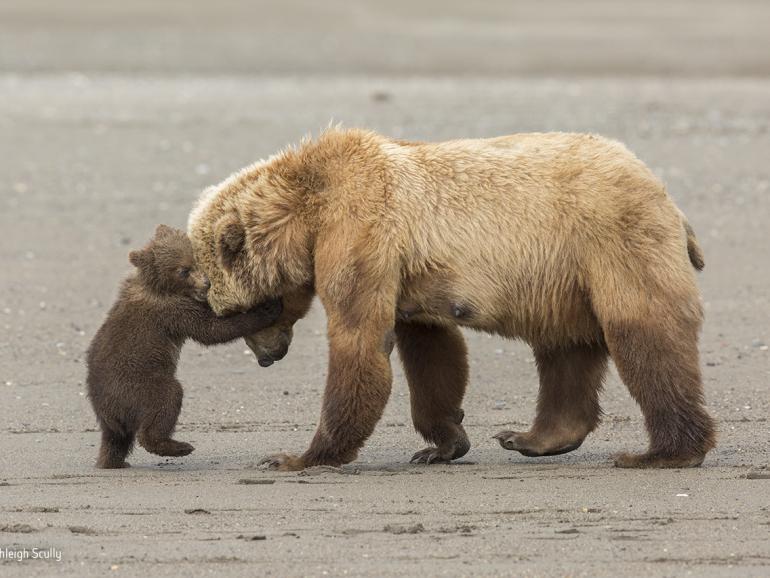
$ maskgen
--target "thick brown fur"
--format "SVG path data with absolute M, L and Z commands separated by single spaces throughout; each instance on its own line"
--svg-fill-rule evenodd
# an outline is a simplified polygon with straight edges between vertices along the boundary
M 595 135 L 553 133 L 431 143 L 406 143 L 361 130 L 333 130 L 248 168 L 206 191 L 190 216 L 188 228 L 197 258 L 212 283 L 208 301 L 218 314 L 240 311 L 265 298 L 280 296 L 296 304 L 271 331 L 249 337 L 251 348 L 266 359 L 282 357 L 291 338 L 290 327 L 306 309 L 315 290 L 327 311 L 330 350 L 329 371 L 320 424 L 308 450 L 301 456 L 278 454 L 267 462 L 285 470 L 350 461 L 373 430 L 391 390 L 390 347 L 394 330 L 410 388 L 415 427 L 433 446 L 415 455 L 416 462 L 445 461 L 462 455 L 468 450 L 460 408 L 467 380 L 467 358 L 458 325 L 527 341 L 534 349 L 540 373 L 540 393 L 536 419 L 530 432 L 502 432 L 497 436 L 502 446 L 532 456 L 562 453 L 577 448 L 600 421 L 599 394 L 609 355 L 644 414 L 650 439 L 649 452 L 617 459 L 620 466 L 665 467 L 698 465 L 714 444 L 714 425 L 704 407 L 696 342 L 703 315 L 693 268 L 703 267 L 703 256 L 691 227 L 652 172 L 621 144 Z
M 89 396 L 102 430 L 102 441 L 97 462 L 99 468 L 120 468 L 128 466 L 125 459 L 132 449 L 135 437 L 147 451 L 164 456 L 183 456 L 193 451 L 193 445 L 172 439 L 183 398 L 182 385 L 174 378 L 180 349 L 187 338 L 209 345 L 227 342 L 266 328 L 280 315 L 280 303 L 275 301 L 257 307 L 249 312 L 226 318 L 216 317 L 205 300 L 210 282 L 195 264 L 190 240 L 180 231 L 160 224 L 154 237 L 145 248 L 130 253 L 130 260 L 138 271 L 124 281 L 118 298 L 92 341 L 87 354 L 88 373 L 87 380 Z

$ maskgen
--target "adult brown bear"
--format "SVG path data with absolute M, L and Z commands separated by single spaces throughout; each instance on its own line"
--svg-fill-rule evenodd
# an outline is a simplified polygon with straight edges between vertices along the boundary
M 390 352 L 397 343 L 410 388 L 413 420 L 418 433 L 434 445 L 414 455 L 413 462 L 449 461 L 465 454 L 471 446 L 462 426 L 462 401 L 468 377 L 466 349 L 458 325 L 525 340 L 532 346 L 541 378 L 536 420 L 529 432 L 502 431 L 497 436 L 502 446 L 532 457 L 574 451 L 600 421 L 599 396 L 609 354 L 645 417 L 651 445 L 645 454 L 618 456 L 616 465 L 624 467 L 682 467 L 699 465 L 714 444 L 714 425 L 704 406 L 697 347 L 702 311 L 693 268 L 702 268 L 702 254 L 687 221 L 650 170 L 621 144 L 589 134 L 521 134 L 491 139 L 422 143 L 396 141 L 364 130 L 333 130 L 246 169 L 206 191 L 191 213 L 188 228 L 198 261 L 211 280 L 209 303 L 218 314 L 245 310 L 270 297 L 284 299 L 284 315 L 275 327 L 251 338 L 250 344 L 265 365 L 284 355 L 291 338 L 291 325 L 305 314 L 316 292 L 328 316 L 329 368 L 320 424 L 308 450 L 300 456 L 278 454 L 268 459 L 273 468 L 297 469 L 320 464 L 337 465 L 353 461 L 381 415 L 391 390 Z

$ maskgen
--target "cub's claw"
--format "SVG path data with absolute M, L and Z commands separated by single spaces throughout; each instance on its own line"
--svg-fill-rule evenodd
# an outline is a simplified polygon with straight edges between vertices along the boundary
M 296 471 L 303 470 L 305 467 L 303 459 L 301 457 L 289 454 L 279 453 L 267 456 L 261 459 L 257 465 L 261 467 L 263 466 L 267 469 L 279 471 Z

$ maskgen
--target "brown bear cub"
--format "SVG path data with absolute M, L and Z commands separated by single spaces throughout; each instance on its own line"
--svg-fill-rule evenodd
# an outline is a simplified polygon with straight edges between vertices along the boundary
M 142 249 L 130 252 L 129 260 L 138 270 L 125 280 L 115 303 L 92 341 L 87 354 L 89 396 L 102 429 L 102 441 L 97 463 L 99 468 L 120 468 L 129 466 L 125 459 L 132 449 L 135 437 L 148 452 L 163 456 L 182 456 L 193 452 L 193 445 L 172 439 L 183 398 L 183 391 L 175 373 L 181 347 L 188 337 L 204 345 L 225 343 L 254 333 L 271 325 L 281 313 L 281 301 L 265 302 L 246 312 L 223 318 L 216 316 L 207 303 L 208 279 L 196 266 L 190 241 L 184 232 L 160 224 L 152 240 Z

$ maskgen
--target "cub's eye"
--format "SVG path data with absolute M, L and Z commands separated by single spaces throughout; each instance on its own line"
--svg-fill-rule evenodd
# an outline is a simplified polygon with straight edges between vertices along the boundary
M 184 268 L 179 270 L 179 276 L 183 279 L 185 279 L 189 277 L 190 273 L 191 272 L 189 268 Z

